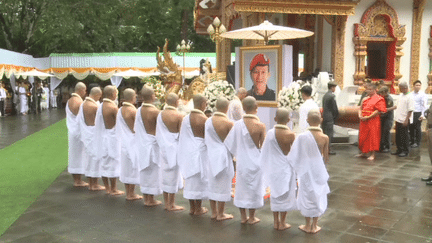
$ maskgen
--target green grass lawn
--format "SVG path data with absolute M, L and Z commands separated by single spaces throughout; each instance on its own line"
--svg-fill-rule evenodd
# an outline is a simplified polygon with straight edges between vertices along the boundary
M 63 120 L 23 139 L 1 150 L 0 151 L 0 235 L 2 235 L 11 224 L 42 194 L 67 166 L 67 151 L 68 147 L 66 121 Z

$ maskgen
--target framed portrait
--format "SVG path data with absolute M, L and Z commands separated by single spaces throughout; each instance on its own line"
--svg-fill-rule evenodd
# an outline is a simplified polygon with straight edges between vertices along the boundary
M 275 45 L 273 46 L 260 46 L 240 47 L 239 59 L 240 63 L 239 72 L 240 87 L 244 87 L 248 91 L 248 95 L 253 96 L 257 99 L 259 106 L 273 107 L 277 107 L 277 99 L 279 91 L 282 89 L 282 45 Z

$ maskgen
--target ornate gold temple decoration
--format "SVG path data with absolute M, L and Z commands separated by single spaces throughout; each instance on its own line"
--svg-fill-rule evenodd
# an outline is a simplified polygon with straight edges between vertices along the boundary
M 430 70 L 428 76 L 427 74 L 428 80 L 428 87 L 426 91 L 428 93 L 432 93 L 431 86 L 432 88 L 432 26 L 430 26 L 430 38 L 428 39 L 429 45 L 429 50 L 430 66 Z
M 354 84 L 360 86 L 359 91 L 363 91 L 363 82 L 366 77 L 366 72 L 365 67 L 367 52 L 367 46 L 368 42 L 389 42 L 394 44 L 395 53 L 394 54 L 394 72 L 391 78 L 384 80 L 386 85 L 391 86 L 396 90 L 398 85 L 398 81 L 402 76 L 400 72 L 400 62 L 401 58 L 404 54 L 402 51 L 402 45 L 406 40 L 405 34 L 406 30 L 404 25 L 400 25 L 397 13 L 385 0 L 377 0 L 373 5 L 364 12 L 360 23 L 355 24 L 353 41 L 355 45 L 355 50 L 354 54 L 356 59 L 354 78 Z
M 426 2 L 426 0 L 413 0 L 413 10 L 412 33 L 411 57 L 410 84 L 419 79 L 420 57 L 421 43 L 421 34 L 423 15 L 424 10 Z
M 166 89 L 166 94 L 173 93 L 178 93 L 182 87 L 183 78 L 182 77 L 182 71 L 178 67 L 178 65 L 174 62 L 170 53 L 168 50 L 168 39 L 165 39 L 165 44 L 163 48 L 163 59 L 160 53 L 160 48 L 158 47 L 156 59 L 157 57 L 157 63 L 158 63 L 157 67 L 160 73 L 160 76 Z
M 318 19 L 317 24 L 317 34 L 316 34 L 318 39 L 317 40 L 317 57 L 316 67 L 320 69 L 322 69 L 322 64 L 323 56 L 322 58 L 323 46 L 323 23 L 323 17 L 321 16 L 317 16 Z
M 235 10 L 239 12 L 254 12 L 277 13 L 303 14 L 322 15 L 355 15 L 355 8 L 359 1 L 350 1 L 330 0 L 326 1 L 318 0 L 233 0 Z

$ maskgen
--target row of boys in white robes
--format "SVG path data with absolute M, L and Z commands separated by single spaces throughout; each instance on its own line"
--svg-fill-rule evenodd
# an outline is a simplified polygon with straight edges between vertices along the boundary
M 277 139 L 277 132 L 288 129 L 285 125 L 289 120 L 287 110 L 278 109 L 276 120 L 279 124 L 269 131 L 263 143 L 265 132 L 260 143 L 256 144 L 253 138 L 254 128 L 246 125 L 245 119 L 236 122 L 224 140 L 220 138 L 213 121 L 214 117 L 225 118 L 229 102 L 225 99 L 218 100 L 226 109 L 221 109 L 204 123 L 204 138 L 196 136 L 197 130 L 191 126 L 191 116 L 205 116 L 202 112 L 206 103 L 202 96 L 194 97 L 195 109 L 182 120 L 180 132 L 171 132 L 163 121 L 163 111 L 157 116 L 155 136 L 147 133 L 141 114 L 142 107 L 153 105 L 145 104 L 137 110 L 133 132 L 124 121 L 120 107 L 115 127 L 104 132 L 103 117 L 99 106 L 93 133 L 88 131 L 90 126 L 85 126 L 81 108 L 77 117 L 81 132 L 76 131 L 69 120 L 73 117 L 67 107 L 69 133 L 73 136 L 80 132 L 84 155 L 88 159 L 83 163 L 85 170 L 74 170 L 70 163 L 70 174 L 84 174 L 88 177 L 95 178 L 102 176 L 113 178 L 120 176 L 120 182 L 131 185 L 140 185 L 142 194 L 152 196 L 151 201 L 147 203 L 151 206 L 161 204 L 152 197 L 164 193 L 165 205 L 166 209 L 175 211 L 183 208 L 174 205 L 174 196 L 183 186 L 182 176 L 185 180 L 184 197 L 190 200 L 191 209 L 190 213 L 198 215 L 206 213 L 206 209 L 201 206 L 201 200 L 211 199 L 212 217 L 218 220 L 231 219 L 232 215 L 224 214 L 224 202 L 231 201 L 231 182 L 234 175 L 232 156 L 236 158 L 237 173 L 234 205 L 240 208 L 243 223 L 255 224 L 260 220 L 254 216 L 255 209 L 264 206 L 265 185 L 271 187 L 271 208 L 274 213 L 276 229 L 281 230 L 291 227 L 285 223 L 286 212 L 299 209 L 306 218 L 306 225 L 299 226 L 301 230 L 310 233 L 318 233 L 317 218 L 326 211 L 329 189 L 327 184 L 328 176 L 323 160 L 323 150 L 328 149 L 328 138 L 319 131 L 320 117 L 319 112 L 311 111 L 310 120 L 311 130 L 299 135 L 296 139 Z M 260 121 L 255 115 L 257 110 L 255 99 L 250 96 L 243 101 L 243 106 L 250 106 L 244 118 Z M 176 110 L 174 102 L 166 110 Z M 109 174 L 97 173 L 97 168 L 101 171 L 109 171 Z M 70 159 L 77 160 L 77 155 L 73 153 Z M 132 200 L 142 198 L 135 195 L 131 195 Z M 249 209 L 249 218 L 246 217 L 246 209 Z M 299 184 L 297 194 L 296 178 Z M 99 141 L 98 146 L 91 146 Z M 97 140 L 99 135 L 103 140 Z

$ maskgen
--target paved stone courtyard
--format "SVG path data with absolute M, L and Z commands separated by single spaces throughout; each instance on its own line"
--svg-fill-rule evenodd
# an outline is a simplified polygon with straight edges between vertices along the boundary
M 420 148 L 412 150 L 409 157 L 400 158 L 387 154 L 378 154 L 376 161 L 372 162 L 353 157 L 358 151 L 354 145 L 335 145 L 336 155 L 331 157 L 327 167 L 331 178 L 329 182 L 331 192 L 328 196 L 328 209 L 318 223 L 323 227 L 322 231 L 314 235 L 306 234 L 298 229 L 299 225 L 304 223 L 304 219 L 299 212 L 288 212 L 287 222 L 291 224 L 293 228 L 283 231 L 274 231 L 273 226 L 273 218 L 268 201 L 264 207 L 256 212 L 261 221 L 258 225 L 241 225 L 239 211 L 230 202 L 227 206 L 226 212 L 234 214 L 234 219 L 222 222 L 211 221 L 209 214 L 199 217 L 190 216 L 186 211 L 173 213 L 164 211 L 162 206 L 151 208 L 144 207 L 142 201 L 127 202 L 124 197 L 110 197 L 101 192 L 90 192 L 85 189 L 72 187 L 72 178 L 64 171 L 57 179 L 0 238 L 0 242 L 280 242 L 432 242 L 432 188 L 419 180 L 432 170 L 425 143 Z M 10 117 L 0 120 L 2 131 L 0 145 L 6 144 L 3 127 L 10 127 L 9 134 L 14 134 L 19 141 L 22 137 L 15 134 L 24 129 L 16 127 L 26 123 L 16 122 L 16 126 L 3 124 L 22 119 L 31 121 L 44 120 L 54 122 L 63 117 L 64 111 L 49 111 L 45 115 L 53 118 L 43 118 L 44 112 L 39 119 L 35 115 Z M 176 203 L 188 208 L 188 203 L 179 192 Z M 204 202 L 205 207 L 209 207 L 209 202 Z M 45 123 L 40 121 L 42 129 Z M 161 195 L 156 198 L 162 200 Z

